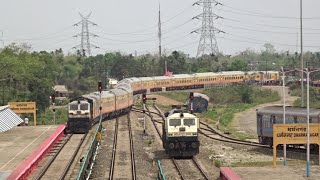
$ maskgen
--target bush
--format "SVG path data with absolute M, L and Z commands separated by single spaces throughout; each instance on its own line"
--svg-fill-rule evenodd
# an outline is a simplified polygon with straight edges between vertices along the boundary
M 220 168 L 222 166 L 222 162 L 220 160 L 216 159 L 215 158 L 214 163 L 215 167 Z

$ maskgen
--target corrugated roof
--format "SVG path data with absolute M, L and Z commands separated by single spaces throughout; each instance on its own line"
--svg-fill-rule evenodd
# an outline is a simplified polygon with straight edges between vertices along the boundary
M 55 85 L 53 89 L 56 91 L 60 92 L 61 93 L 68 93 L 68 91 L 65 85 Z
M 281 106 L 268 106 L 256 110 L 257 112 L 257 114 L 261 114 L 261 115 L 265 114 L 276 115 L 283 115 L 283 107 Z M 306 117 L 307 115 L 307 108 L 293 107 L 287 106 L 286 109 L 286 115 L 299 116 Z M 309 112 L 310 117 L 319 117 L 320 115 L 320 109 L 311 108 L 310 107 Z
M 9 130 L 21 123 L 24 121 L 8 107 L 10 106 L 0 106 L 0 132 L 4 132 Z

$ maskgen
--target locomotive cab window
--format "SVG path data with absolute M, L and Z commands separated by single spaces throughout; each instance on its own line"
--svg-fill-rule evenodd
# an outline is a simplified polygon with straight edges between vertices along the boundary
M 78 105 L 76 104 L 71 104 L 70 106 L 70 110 L 78 110 Z
M 185 126 L 190 126 L 195 125 L 195 119 L 184 119 L 183 121 Z
M 181 126 L 181 119 L 170 119 L 169 124 L 171 126 Z
M 80 106 L 80 110 L 88 110 L 88 104 L 81 104 Z

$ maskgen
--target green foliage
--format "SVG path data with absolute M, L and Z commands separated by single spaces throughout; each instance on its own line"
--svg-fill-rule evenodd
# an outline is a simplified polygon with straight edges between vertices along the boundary
M 46 109 L 44 113 L 40 114 L 37 118 L 37 124 L 40 125 L 49 125 L 54 124 L 53 119 L 53 111 L 50 107 L 50 109 Z M 62 124 L 67 122 L 68 109 L 66 105 L 65 107 L 56 108 L 55 117 L 56 121 L 55 124 Z
M 309 102 L 310 108 L 320 108 L 320 89 L 315 87 L 310 87 L 309 96 Z M 292 91 L 291 95 L 298 96 L 302 97 L 301 96 L 301 86 L 295 85 L 297 86 L 293 86 L 289 88 L 293 90 Z M 304 105 L 306 108 L 307 104 L 307 89 L 308 88 L 304 87 Z M 301 105 L 301 98 L 298 98 L 293 104 L 293 106 L 300 107 Z
M 214 162 L 215 167 L 219 168 L 223 165 L 222 164 L 221 160 L 215 159 Z
M 174 92 L 170 92 L 158 93 L 160 94 L 167 97 L 171 99 L 173 99 L 179 102 L 182 102 L 183 103 L 187 101 L 189 96 L 189 92 L 184 92 L 172 91 Z
M 231 123 L 235 113 L 244 111 L 259 104 L 271 102 L 276 101 L 281 99 L 278 93 L 269 89 L 263 89 L 259 87 L 254 87 L 246 85 L 241 85 L 239 86 L 228 86 L 220 88 L 206 89 L 201 93 L 203 93 L 209 96 L 212 107 L 207 111 L 199 115 L 200 117 L 204 117 L 212 119 L 216 122 L 219 120 L 220 124 L 227 126 Z M 190 94 L 187 92 L 172 92 L 168 93 L 160 93 L 167 97 L 183 103 L 184 103 Z M 251 103 L 243 103 L 243 94 L 245 94 L 245 98 L 249 98 Z
M 82 53 L 65 55 L 61 49 L 57 49 L 51 52 L 42 51 L 38 52 L 32 52 L 29 44 L 12 44 L 0 50 L 0 104 L 5 105 L 11 101 L 34 101 L 37 103 L 38 115 L 44 113 L 49 106 L 49 95 L 53 93 L 53 86 L 59 84 L 66 85 L 69 90 L 73 92 L 73 97 L 97 90 L 97 81 L 102 81 L 104 88 L 108 81 L 107 77 L 111 77 L 120 80 L 124 77 L 138 77 L 159 76 L 164 74 L 164 65 L 166 60 L 168 64 L 168 70 L 176 74 L 204 72 L 231 71 L 266 70 L 279 70 L 281 66 L 292 69 L 300 67 L 298 53 L 282 52 L 277 52 L 271 44 L 265 44 L 262 51 L 258 52 L 248 49 L 233 56 L 220 54 L 218 55 L 205 55 L 199 58 L 192 58 L 183 52 L 174 50 L 170 54 L 162 56 L 160 59 L 156 55 L 146 54 L 135 57 L 130 54 L 126 55 L 119 52 L 112 52 L 89 57 L 85 57 Z M 254 95 L 255 88 L 239 86 L 237 90 L 233 90 L 228 88 L 223 88 L 223 95 L 216 92 L 210 92 L 213 100 L 212 103 L 222 105 L 248 103 L 259 103 L 265 101 L 267 95 L 274 97 L 270 92 L 266 92 Z M 303 59 L 314 67 L 320 67 L 320 52 L 306 52 Z M 183 95 L 177 99 L 184 102 L 187 96 Z M 318 95 L 314 95 L 314 107 L 318 107 L 316 100 Z M 300 93 L 298 89 L 294 89 L 291 93 L 296 94 Z M 316 72 L 311 78 L 320 78 Z M 170 96 L 177 96 L 175 92 Z

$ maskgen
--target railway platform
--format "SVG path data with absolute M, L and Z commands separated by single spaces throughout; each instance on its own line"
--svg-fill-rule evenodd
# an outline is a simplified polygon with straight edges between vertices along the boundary
M 310 180 L 316 180 L 320 179 L 320 171 L 319 166 L 311 166 L 310 173 L 310 177 L 306 177 L 306 165 L 300 164 L 298 165 L 287 165 L 286 167 L 279 165 L 275 168 L 271 166 L 263 167 L 234 167 L 232 168 L 234 172 L 238 175 L 239 175 L 242 180 L 254 180 L 258 179 L 261 180 L 268 180 L 272 179 L 277 180 L 287 179 L 294 180 L 301 180 L 305 179 Z
M 19 126 L 12 129 L 6 132 L 0 133 L 0 179 L 5 179 L 31 155 L 56 131 L 59 125 L 54 125 L 50 126 Z

